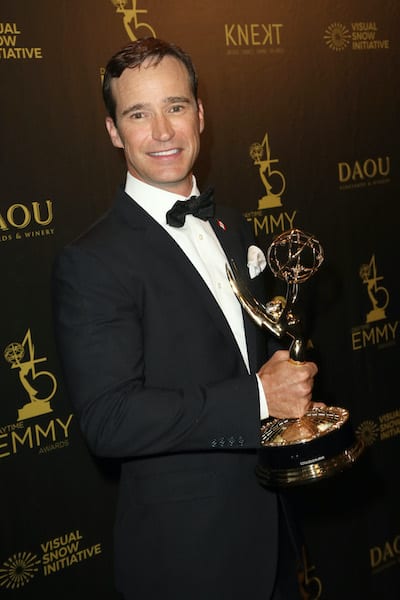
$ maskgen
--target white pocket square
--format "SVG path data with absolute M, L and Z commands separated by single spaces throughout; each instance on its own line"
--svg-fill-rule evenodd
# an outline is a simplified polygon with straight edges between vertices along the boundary
M 255 245 L 251 245 L 248 250 L 247 259 L 247 264 L 249 271 L 250 278 L 252 279 L 259 275 L 265 268 L 267 263 L 266 258 L 262 250 Z

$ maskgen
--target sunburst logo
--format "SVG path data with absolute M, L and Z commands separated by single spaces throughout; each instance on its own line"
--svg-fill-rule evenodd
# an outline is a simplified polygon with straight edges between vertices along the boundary
M 375 422 L 371 420 L 363 421 L 359 426 L 356 431 L 357 436 L 364 442 L 366 446 L 372 446 L 378 437 L 379 431 L 379 427 Z
M 22 587 L 26 584 L 31 581 L 38 571 L 38 566 L 41 562 L 36 555 L 28 552 L 18 552 L 4 562 L 2 567 L 0 569 L 0 587 L 8 589 L 17 589 Z
M 342 51 L 349 45 L 351 38 L 351 34 L 347 28 L 340 23 L 336 22 L 333 23 L 326 29 L 324 37 L 325 42 L 330 49 L 336 51 Z

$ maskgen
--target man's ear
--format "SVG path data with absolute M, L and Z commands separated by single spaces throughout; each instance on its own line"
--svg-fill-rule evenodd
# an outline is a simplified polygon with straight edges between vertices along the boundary
M 125 146 L 124 145 L 121 139 L 117 128 L 112 118 L 108 116 L 105 120 L 106 127 L 112 143 L 115 147 L 119 148 L 123 148 Z
M 200 133 L 202 133 L 204 129 L 205 125 L 204 112 L 204 107 L 202 102 L 199 98 L 197 102 L 198 107 L 199 127 Z

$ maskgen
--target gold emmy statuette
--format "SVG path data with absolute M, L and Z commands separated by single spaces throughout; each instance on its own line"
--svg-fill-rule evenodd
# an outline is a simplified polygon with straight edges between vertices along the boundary
M 349 413 L 346 409 L 337 407 L 312 408 L 301 418 L 268 419 L 261 429 L 261 447 L 256 473 L 261 484 L 267 487 L 295 485 L 309 483 L 333 475 L 352 465 L 362 453 L 364 446 L 361 440 L 356 437 L 349 418 Z M 252 296 L 239 276 L 234 263 L 226 269 L 231 286 L 242 306 L 258 325 L 267 329 L 279 339 L 287 335 L 291 338 L 290 353 L 290 360 L 296 363 L 305 362 L 305 341 L 303 336 L 301 320 L 295 315 L 294 307 L 298 294 L 299 285 L 316 273 L 324 259 L 323 250 L 319 241 L 314 236 L 297 229 L 292 229 L 281 234 L 272 242 L 267 252 L 267 262 L 273 274 L 286 282 L 286 298 L 278 297 L 263 305 Z

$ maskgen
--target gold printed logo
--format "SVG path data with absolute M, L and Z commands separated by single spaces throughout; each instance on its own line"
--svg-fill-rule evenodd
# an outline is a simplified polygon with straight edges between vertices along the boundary
M 29 402 L 25 404 L 22 408 L 18 410 L 18 421 L 31 418 L 52 412 L 50 401 L 54 396 L 57 388 L 57 382 L 55 377 L 50 371 L 44 370 L 39 371 L 35 368 L 37 364 L 47 361 L 47 357 L 35 358 L 35 350 L 30 330 L 29 328 L 22 342 L 12 342 L 4 349 L 4 359 L 11 365 L 11 369 L 18 369 L 19 381 L 29 396 Z
M 11 240 L 17 240 L 29 238 L 33 239 L 39 237 L 50 236 L 54 234 L 53 217 L 53 200 L 47 200 L 43 203 L 35 201 L 28 205 L 17 203 L 10 206 L 7 209 L 0 212 L 0 242 L 7 242 Z
M 149 11 L 145 9 L 137 9 L 137 0 L 130 0 L 130 6 L 127 7 L 129 3 L 128 0 L 111 0 L 112 4 L 116 7 L 116 12 L 123 15 L 123 24 L 130 40 L 135 42 L 140 37 L 151 36 L 156 37 L 155 31 L 151 25 L 144 21 L 139 21 L 139 14 L 145 14 Z
M 374 346 L 379 349 L 388 348 L 395 345 L 397 336 L 399 321 L 387 321 L 386 311 L 390 299 L 388 289 L 379 283 L 385 278 L 378 274 L 375 254 L 373 254 L 369 262 L 362 265 L 359 270 L 359 275 L 363 283 L 366 287 L 367 294 L 371 304 L 371 309 L 366 313 L 365 324 L 352 328 L 352 349 L 356 351 Z
M 344 50 L 350 46 L 350 49 L 356 51 L 385 50 L 390 48 L 390 39 L 377 39 L 378 29 L 376 22 L 351 22 L 351 31 L 344 25 L 335 21 L 327 28 L 323 37 L 327 46 L 332 50 L 339 52 Z
M 264 137 L 261 142 L 255 142 L 250 145 L 249 150 L 249 155 L 252 160 L 254 165 L 258 168 L 258 174 L 265 191 L 264 195 L 258 199 L 258 209 L 244 213 L 245 217 L 252 225 L 255 237 L 264 236 L 276 235 L 276 232 L 281 232 L 293 228 L 297 210 L 289 212 L 285 211 L 282 207 L 282 196 L 286 188 L 286 180 L 284 174 L 276 166 L 279 161 L 278 157 L 272 159 L 268 133 L 265 133 Z M 267 243 L 266 239 L 260 243 Z
M 395 410 L 385 413 L 379 415 L 377 420 L 367 420 L 363 422 L 357 427 L 356 432 L 357 436 L 360 437 L 367 446 L 371 446 L 378 441 L 381 442 L 396 437 L 400 436 L 400 409 L 395 409 Z
M 28 584 L 36 575 L 45 577 L 74 566 L 87 560 L 99 557 L 102 553 L 102 546 L 100 542 L 86 546 L 84 537 L 79 530 L 67 532 L 63 535 L 47 540 L 40 545 L 40 550 L 37 555 L 30 552 L 17 552 L 6 560 L 0 568 L 0 588 L 15 590 Z
M 390 182 L 390 172 L 391 166 L 390 155 L 384 157 L 368 158 L 362 161 L 357 160 L 352 163 L 343 161 L 338 163 L 338 180 L 340 184 L 340 189 L 345 190 L 355 188 L 369 187 L 375 185 L 386 184 Z
M 330 25 L 325 32 L 324 38 L 325 42 L 330 49 L 336 51 L 343 51 L 350 43 L 351 38 L 351 34 L 345 26 L 340 23 L 335 22 Z
M 43 57 L 42 48 L 38 47 L 22 47 L 18 45 L 19 37 L 22 33 L 16 22 L 0 22 L 0 61 L 9 60 L 27 60 L 42 59 Z
M 256 24 L 225 24 L 225 40 L 226 46 L 271 46 L 275 45 L 279 46 L 281 43 L 281 29 L 284 24 Z
M 362 440 L 366 446 L 371 446 L 377 441 L 379 434 L 379 427 L 373 420 L 368 420 L 361 423 L 356 430 L 357 436 L 362 439 Z
M 387 308 L 389 301 L 389 294 L 386 288 L 377 283 L 383 279 L 383 276 L 378 276 L 376 266 L 375 255 L 372 255 L 370 262 L 361 266 L 359 274 L 363 282 L 367 287 L 368 295 L 372 305 L 372 310 L 367 313 L 366 318 L 366 323 L 370 323 L 387 318 L 385 310 Z
M 41 562 L 36 555 L 29 552 L 18 552 L 5 561 L 0 569 L 0 586 L 4 588 L 14 590 L 22 587 L 29 582 L 38 572 L 38 566 Z
M 370 548 L 370 564 L 372 572 L 376 574 L 391 567 L 396 568 L 400 561 L 400 535 L 396 535 L 392 540 L 386 540 L 382 545 L 378 545 Z
M 265 188 L 266 194 L 259 199 L 258 209 L 272 208 L 282 206 L 281 198 L 286 186 L 286 181 L 282 172 L 276 169 L 272 169 L 271 164 L 279 162 L 279 159 L 272 159 L 268 137 L 268 133 L 266 133 L 262 142 L 254 142 L 250 147 L 249 154 L 253 161 L 253 164 L 257 166 L 259 170 L 259 176 Z
M 301 567 L 298 573 L 298 580 L 302 598 L 309 600 L 321 600 L 323 588 L 321 579 L 315 574 L 316 567 L 309 562 L 305 546 L 302 546 L 302 554 Z

